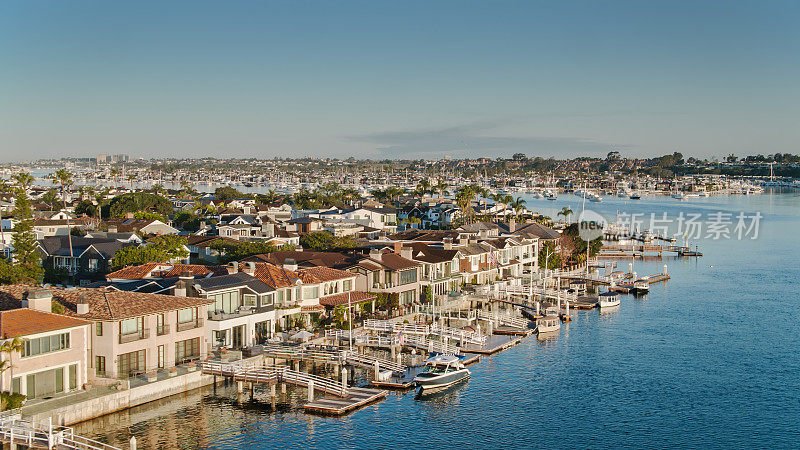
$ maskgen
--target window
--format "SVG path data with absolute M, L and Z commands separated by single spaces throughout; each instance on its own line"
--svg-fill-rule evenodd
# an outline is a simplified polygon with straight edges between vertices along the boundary
M 200 356 L 200 339 L 197 338 L 187 340 L 178 342 L 175 343 L 175 358 L 176 364 L 180 364 L 186 362 L 198 359 Z
M 306 298 L 318 298 L 319 296 L 319 288 L 320 287 L 317 286 L 313 287 L 306 287 L 304 290 L 303 297 Z
M 411 269 L 409 270 L 405 270 L 400 272 L 399 277 L 399 283 L 404 284 L 413 283 L 417 281 L 417 269 Z
M 278 307 L 283 306 L 284 295 L 284 291 L 282 290 L 278 290 L 276 293 L 276 303 Z
M 348 279 L 343 281 L 343 292 L 351 291 L 352 289 L 352 280 Z
M 73 390 L 77 389 L 78 382 L 77 381 L 77 364 L 73 364 L 69 366 L 69 390 Z
M 96 358 L 96 362 L 95 366 L 96 370 L 96 374 L 99 376 L 105 376 L 106 372 L 105 357 L 103 356 L 97 356 Z
M 139 330 L 144 328 L 143 323 L 143 317 L 135 318 L 127 319 L 120 321 L 120 334 L 125 335 L 135 334 L 139 332 Z
M 399 301 L 400 305 L 408 305 L 413 303 L 416 299 L 416 291 L 414 290 L 408 290 L 410 291 L 401 292 L 399 296 Z
M 167 333 L 167 329 L 165 325 L 165 314 L 158 314 L 156 317 L 157 324 L 156 325 L 156 331 L 157 335 L 163 335 Z
M 269 306 L 273 305 L 274 301 L 273 299 L 274 297 L 272 293 L 271 293 L 261 297 L 261 306 Z
M 238 309 L 240 305 L 239 292 L 234 290 L 233 292 L 229 292 L 211 295 L 207 298 L 215 300 L 214 312 L 219 313 L 219 312 L 232 313 Z
M 146 353 L 144 349 L 137 351 L 119 355 L 118 360 L 118 376 L 127 377 L 133 376 L 141 373 L 146 370 Z
M 251 294 L 243 294 L 243 302 L 244 306 L 254 307 L 258 306 L 257 303 L 257 295 Z
M 61 334 L 38 338 L 30 339 L 25 341 L 21 357 L 28 357 L 62 350 L 70 348 L 70 344 L 69 333 L 61 333 Z
M 185 308 L 178 311 L 178 323 L 187 323 L 194 322 L 197 317 L 197 308 Z
M 12 381 L 12 393 L 17 394 L 21 394 L 21 378 L 19 377 L 15 377 Z
M 60 393 L 64 391 L 64 368 L 58 368 L 54 370 L 55 378 L 55 392 Z
M 103 323 L 101 322 L 96 322 L 95 327 L 96 336 L 102 336 L 103 334 Z
M 91 271 L 97 271 L 98 269 L 98 260 L 96 259 L 89 259 L 88 262 L 88 270 Z
M 157 357 L 158 359 L 157 364 L 160 369 L 164 368 L 165 364 L 164 357 L 165 359 L 165 346 L 163 345 L 159 345 L 157 349 L 158 349 L 158 353 Z

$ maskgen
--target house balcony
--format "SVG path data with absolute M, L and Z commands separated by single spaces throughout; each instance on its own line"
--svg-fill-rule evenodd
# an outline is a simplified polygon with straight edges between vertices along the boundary
M 179 332 L 202 327 L 205 321 L 201 318 L 196 319 L 188 322 L 182 323 L 178 323 L 175 330 Z
M 214 321 L 222 321 L 242 317 L 253 314 L 254 310 L 250 308 L 246 308 L 242 307 L 232 312 L 227 313 L 223 312 L 216 312 L 218 313 L 210 312 L 209 315 L 209 320 Z
M 170 329 L 169 325 L 165 324 L 164 325 L 158 326 L 156 328 L 156 335 L 158 336 L 162 336 L 170 333 Z
M 150 337 L 149 329 L 141 329 L 136 332 L 127 334 L 120 334 L 119 339 L 119 343 L 123 344 L 140 340 L 147 339 Z

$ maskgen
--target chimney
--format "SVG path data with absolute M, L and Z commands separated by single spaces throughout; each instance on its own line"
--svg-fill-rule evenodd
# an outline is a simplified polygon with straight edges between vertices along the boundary
M 239 263 L 234 261 L 235 262 L 230 262 L 227 267 L 228 274 L 234 274 L 238 272 L 239 268 Z
M 89 305 L 88 298 L 86 294 L 81 294 L 76 303 L 76 311 L 78 315 L 85 315 L 89 313 Z
M 382 252 L 378 249 L 371 249 L 369 253 L 369 257 L 378 261 L 382 261 Z
M 254 262 L 245 262 L 244 265 L 243 272 L 249 274 L 249 275 L 254 276 L 255 272 L 255 267 L 256 267 Z
M 179 279 L 173 287 L 173 295 L 177 297 L 187 297 L 189 287 L 194 279 L 192 275 L 188 273 L 182 273 L 179 277 Z
M 443 239 L 443 248 L 446 250 L 452 250 L 453 246 L 452 238 L 448 237 L 447 237 Z
M 118 228 L 116 227 L 118 226 L 109 226 L 108 228 L 108 232 L 111 233 L 117 233 Z
M 288 258 L 284 260 L 283 266 L 284 270 L 295 271 L 299 268 L 295 260 L 291 258 Z
M 509 221 L 509 231 L 510 233 L 514 233 L 516 230 L 516 222 L 515 218 L 511 218 Z
M 49 290 L 41 289 L 40 290 L 28 291 L 22 302 L 22 306 L 30 309 L 49 313 L 52 312 L 52 294 Z
M 131 212 L 129 212 L 125 214 L 125 219 L 132 219 L 134 218 L 134 214 Z
M 206 222 L 204 221 L 200 221 L 199 224 L 199 230 L 205 230 L 206 228 Z
M 400 242 L 395 242 L 394 245 L 394 253 L 401 253 L 401 249 L 403 248 L 403 244 Z
M 413 252 L 413 248 L 411 247 L 402 247 L 401 250 L 400 254 L 403 258 L 411 260 L 412 258 Z

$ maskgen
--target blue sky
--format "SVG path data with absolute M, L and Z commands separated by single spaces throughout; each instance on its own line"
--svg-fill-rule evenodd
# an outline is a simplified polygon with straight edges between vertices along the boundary
M 0 161 L 117 152 L 138 156 L 228 156 L 232 157 L 317 156 L 395 158 L 484 156 L 499 157 L 522 151 L 530 156 L 604 155 L 613 148 L 628 156 L 653 156 L 676 151 L 704 157 L 754 153 L 799 152 L 800 132 L 800 2 L 674 1 L 500 2 L 444 1 L 281 2 L 251 1 L 4 1 L 0 5 Z

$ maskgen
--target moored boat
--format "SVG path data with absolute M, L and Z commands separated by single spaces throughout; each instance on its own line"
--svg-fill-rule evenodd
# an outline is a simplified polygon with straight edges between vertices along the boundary
M 542 333 L 546 333 L 558 331 L 560 329 L 561 321 L 560 317 L 557 315 L 548 315 L 536 319 L 536 332 L 541 334 Z
M 608 307 L 619 306 L 620 304 L 620 295 L 616 292 L 609 291 L 607 292 L 603 292 L 598 295 L 598 304 L 600 308 L 604 308 Z
M 465 379 L 469 378 L 470 372 L 461 362 L 457 356 L 450 354 L 439 354 L 425 360 L 427 366 L 424 372 L 418 374 L 413 380 L 416 385 L 420 387 L 421 392 L 431 392 L 443 389 Z

